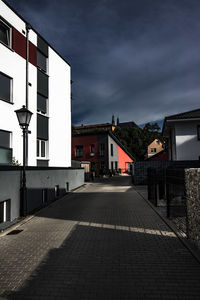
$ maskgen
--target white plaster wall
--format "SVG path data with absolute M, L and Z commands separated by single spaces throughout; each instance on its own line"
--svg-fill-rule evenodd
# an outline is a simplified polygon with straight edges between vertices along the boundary
M 0 100 L 0 129 L 6 130 L 12 132 L 12 137 L 11 146 L 13 149 L 13 156 L 22 164 L 22 131 L 19 126 L 15 111 L 25 105 L 25 83 L 26 61 L 20 56 L 6 47 L 0 43 L 0 71 L 14 79 L 13 80 L 13 104 L 8 103 Z M 36 165 L 36 110 L 37 100 L 36 96 L 37 82 L 37 69 L 33 65 L 29 63 L 29 82 L 33 85 L 29 89 L 29 108 L 34 114 L 31 121 L 29 129 L 32 132 L 29 136 L 29 165 Z
M 25 36 L 26 35 L 22 33 L 22 30 L 26 31 L 26 27 L 25 23 L 18 15 L 14 13 L 12 9 L 11 9 L 1 0 L 0 1 L 0 16 L 1 16 L 9 23 L 14 27 L 21 33 Z M 30 31 L 29 39 L 33 44 L 37 45 L 37 36 L 34 31 Z
M 0 43 L 0 71 L 14 79 L 13 80 L 13 104 L 8 103 L 0 100 L 0 129 L 6 130 L 12 132 L 12 143 L 11 147 L 13 147 L 13 156 L 21 162 L 22 162 L 22 155 L 21 134 L 22 132 L 19 126 L 16 115 L 14 111 L 17 109 L 21 108 L 24 103 L 25 105 L 25 73 L 26 67 L 25 60 L 15 53 L 10 50 L 6 47 Z
M 197 125 L 200 125 L 200 122 L 194 121 L 187 121 L 183 122 L 179 122 L 175 123 L 176 144 L 176 159 L 179 160 L 199 160 L 200 152 L 200 142 L 197 138 Z
M 29 127 L 29 131 L 32 133 L 28 135 L 28 165 L 31 166 L 35 166 L 37 165 L 36 152 L 37 130 L 37 68 L 30 63 L 29 64 L 29 83 L 31 83 L 31 86 L 29 86 L 29 110 L 33 113 Z
M 57 55 L 53 49 L 49 48 L 49 166 L 67 167 L 71 166 L 71 100 L 70 71 L 70 67 L 61 57 Z
M 118 145 L 109 135 L 108 137 L 108 151 L 109 165 L 109 169 L 111 169 L 111 162 L 115 162 L 114 163 L 113 167 L 115 171 L 115 164 L 116 160 L 118 163 Z M 113 156 L 111 156 L 111 144 L 113 144 Z
M 71 96 L 70 73 L 70 67 L 58 54 L 49 47 L 49 166 L 71 167 Z M 14 111 L 22 107 L 25 103 L 25 84 L 26 60 L 16 53 L 0 43 L 0 71 L 13 78 L 13 104 L 8 103 L 0 100 L 0 129 L 6 130 L 12 132 L 12 139 L 11 146 L 13 149 L 13 155 L 22 165 L 22 131 L 19 126 L 16 115 Z M 32 83 L 29 87 L 29 110 L 33 113 L 29 129 L 31 133 L 28 138 L 29 144 L 28 149 L 28 166 L 36 166 L 37 162 L 36 153 L 37 129 L 37 68 L 29 62 L 29 83 Z M 0 15 L 19 31 L 25 30 L 25 23 L 4 3 L 0 0 Z M 32 30 L 30 30 L 29 37 L 32 42 L 37 46 L 37 34 Z

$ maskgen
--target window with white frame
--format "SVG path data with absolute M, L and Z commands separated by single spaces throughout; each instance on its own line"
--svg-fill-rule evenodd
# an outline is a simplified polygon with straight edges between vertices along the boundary
M 5 22 L 1 19 L 0 20 L 0 42 L 6 45 L 6 46 L 11 47 L 11 27 Z
M 155 153 L 156 152 L 156 148 L 151 148 L 150 151 L 151 153 Z
M 12 78 L 1 72 L 0 73 L 0 100 L 2 100 L 8 102 L 12 102 Z
M 43 140 L 37 139 L 37 157 L 42 158 L 47 158 L 47 141 Z

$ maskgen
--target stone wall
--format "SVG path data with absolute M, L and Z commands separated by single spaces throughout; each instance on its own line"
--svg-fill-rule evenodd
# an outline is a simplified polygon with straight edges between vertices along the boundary
M 188 236 L 190 240 L 194 242 L 199 249 L 200 249 L 200 168 L 196 168 L 194 169 L 186 169 L 185 172 L 186 193 L 187 205 L 188 228 Z

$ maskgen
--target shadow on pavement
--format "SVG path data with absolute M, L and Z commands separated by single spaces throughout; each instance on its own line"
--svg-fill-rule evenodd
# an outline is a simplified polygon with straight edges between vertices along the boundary
M 45 210 L 41 210 L 37 215 L 39 217 L 53 219 L 72 220 L 78 222 L 82 221 L 86 222 L 106 224 L 126 226 L 135 226 L 149 229 L 162 230 L 166 230 L 166 226 L 163 222 L 140 196 L 135 195 L 132 193 L 126 193 L 126 197 L 123 197 L 122 193 L 116 192 L 103 192 L 99 193 L 91 192 L 90 193 L 82 192 L 72 194 L 70 197 L 67 196 L 59 200 Z
M 11 299 L 23 300 L 36 299 L 75 299 L 96 300 L 111 299 L 115 300 L 138 299 L 199 299 L 200 289 L 199 281 L 200 275 L 200 266 L 188 251 L 169 229 L 162 220 L 134 190 L 130 193 L 93 191 L 91 186 L 91 193 L 87 190 L 74 193 L 59 200 L 40 212 L 36 217 L 24 225 L 24 231 L 15 237 L 15 241 L 9 236 L 10 245 L 16 245 L 17 238 L 19 250 L 23 246 L 28 252 L 35 237 L 35 244 L 40 241 L 42 250 L 39 257 L 40 244 L 36 245 L 34 255 L 40 258 L 39 262 L 31 271 L 19 289 L 13 292 L 13 286 L 1 295 Z M 107 179 L 107 186 L 116 184 L 116 189 L 119 184 L 118 179 L 112 179 L 109 183 Z M 128 187 L 127 178 L 120 184 Z M 16 253 L 12 263 L 20 256 Z M 26 262 L 21 269 L 25 272 Z M 26 260 L 30 257 L 24 252 Z M 4 262 L 5 268 L 10 263 Z M 32 264 L 31 258 L 27 264 Z M 106 187 L 104 179 L 102 185 Z M 58 242 L 55 241 L 59 234 Z M 13 269 L 14 277 L 16 271 Z M 93 187 L 98 189 L 98 185 Z
M 144 234 L 108 229 L 77 225 L 70 235 L 58 249 L 52 249 L 19 291 L 4 294 L 10 299 L 85 299 L 89 300 L 116 299 L 199 299 L 200 288 L 199 284 L 200 268 L 195 262 L 181 246 L 176 239 L 170 239 L 169 237 L 151 236 Z M 169 243 L 170 247 L 166 248 Z

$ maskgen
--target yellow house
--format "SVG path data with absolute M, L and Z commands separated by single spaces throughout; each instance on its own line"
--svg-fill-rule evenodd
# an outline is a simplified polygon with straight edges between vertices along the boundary
M 152 142 L 152 143 L 148 145 L 148 150 L 146 159 L 147 158 L 148 158 L 158 153 L 163 150 L 163 144 L 160 140 L 156 139 Z

